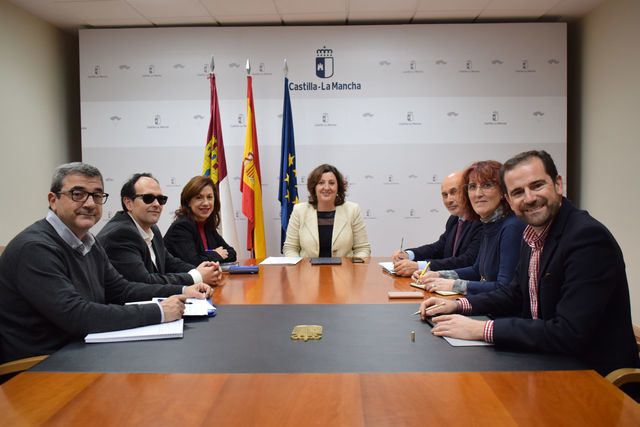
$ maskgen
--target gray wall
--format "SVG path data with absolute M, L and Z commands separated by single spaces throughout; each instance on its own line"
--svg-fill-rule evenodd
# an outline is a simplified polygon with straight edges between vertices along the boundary
M 0 0 L 0 198 L 2 206 L 0 221 L 0 245 L 5 245 L 20 230 L 45 214 L 47 205 L 46 197 L 53 168 L 60 163 L 80 159 L 77 37 L 63 32 L 24 11 L 5 0 Z
M 635 323 L 640 323 L 640 225 L 638 221 L 640 209 L 640 197 L 638 171 L 640 155 L 640 24 L 640 0 L 608 0 L 577 23 L 569 34 L 572 68 L 570 75 L 570 121 L 569 144 L 571 151 L 569 172 L 575 193 L 574 198 L 579 201 L 580 207 L 587 210 L 608 227 L 617 239 L 624 253 L 631 294 L 633 316 Z

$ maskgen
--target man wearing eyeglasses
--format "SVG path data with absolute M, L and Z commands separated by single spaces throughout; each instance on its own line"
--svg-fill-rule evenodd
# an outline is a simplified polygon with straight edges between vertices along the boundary
M 423 270 L 429 260 L 429 269 L 434 271 L 441 270 L 450 270 L 473 265 L 478 253 L 482 236 L 482 229 L 480 221 L 468 219 L 471 206 L 467 206 L 463 193 L 463 186 L 462 171 L 457 171 L 445 177 L 441 185 L 441 193 L 443 204 L 450 214 L 446 224 L 445 231 L 436 242 L 405 250 L 401 249 L 392 255 L 392 260 L 394 264 L 394 272 L 401 276 L 410 276 L 418 270 Z
M 217 285 L 222 276 L 218 263 L 207 261 L 195 267 L 170 254 L 165 247 L 161 233 L 156 225 L 168 198 L 164 195 L 158 182 L 150 173 L 136 173 L 125 182 L 121 190 L 121 202 L 123 210 L 115 214 L 96 237 L 103 246 L 113 266 L 128 280 L 150 283 L 162 283 L 186 285 L 203 282 L 213 286 Z
M 176 320 L 183 316 L 185 298 L 190 297 L 204 298 L 210 296 L 211 288 L 203 283 L 189 286 L 138 283 L 127 281 L 113 268 L 104 250 L 88 230 L 101 219 L 102 207 L 109 195 L 104 192 L 102 175 L 95 167 L 81 163 L 70 163 L 59 166 L 54 173 L 48 197 L 49 209 L 46 218 L 36 222 L 17 235 L 7 246 L 0 259 L 0 362 L 54 352 L 72 340 L 80 339 L 89 333 L 117 330 Z M 122 305 L 126 302 L 148 300 L 157 296 L 168 297 L 158 304 Z

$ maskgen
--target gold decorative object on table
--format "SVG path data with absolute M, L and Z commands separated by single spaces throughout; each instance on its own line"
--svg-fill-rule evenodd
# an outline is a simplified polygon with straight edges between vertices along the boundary
M 291 340 L 301 340 L 305 341 L 312 340 L 318 340 L 322 338 L 323 332 L 323 327 L 319 325 L 298 325 L 293 328 L 291 335 Z

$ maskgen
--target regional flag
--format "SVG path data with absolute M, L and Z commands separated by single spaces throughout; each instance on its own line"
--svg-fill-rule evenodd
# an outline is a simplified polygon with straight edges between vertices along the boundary
M 224 148 L 215 76 L 212 72 L 209 76 L 210 84 L 210 118 L 204 155 L 204 159 L 202 169 L 202 175 L 210 177 L 217 189 L 221 207 L 220 214 L 220 230 L 223 237 L 230 246 L 238 248 L 238 241 L 234 213 L 226 164 L 226 159 Z
M 247 249 L 252 251 L 254 258 L 259 259 L 266 257 L 266 248 L 262 199 L 261 178 L 258 145 L 254 112 L 254 106 L 252 90 L 252 77 L 247 75 L 247 112 L 245 146 L 243 156 L 242 171 L 241 175 L 242 209 L 243 214 L 247 217 Z
M 283 115 L 282 129 L 281 152 L 280 175 L 280 185 L 278 199 L 281 205 L 281 253 L 286 239 L 286 232 L 289 220 L 294 204 L 298 203 L 297 175 L 296 168 L 294 132 L 290 96 L 288 86 L 288 77 L 284 78 L 284 92 Z

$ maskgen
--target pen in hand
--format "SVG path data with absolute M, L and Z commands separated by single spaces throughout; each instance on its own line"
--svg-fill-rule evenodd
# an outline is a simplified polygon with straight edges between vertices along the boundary
M 425 266 L 420 273 L 418 280 L 422 279 L 422 278 L 426 273 L 428 270 L 430 265 L 430 261 L 428 261 Z
M 425 309 L 425 312 L 435 308 L 438 307 L 444 306 L 446 304 L 443 300 L 443 302 L 436 304 Z M 412 314 L 416 315 L 420 314 L 420 311 L 418 311 Z

